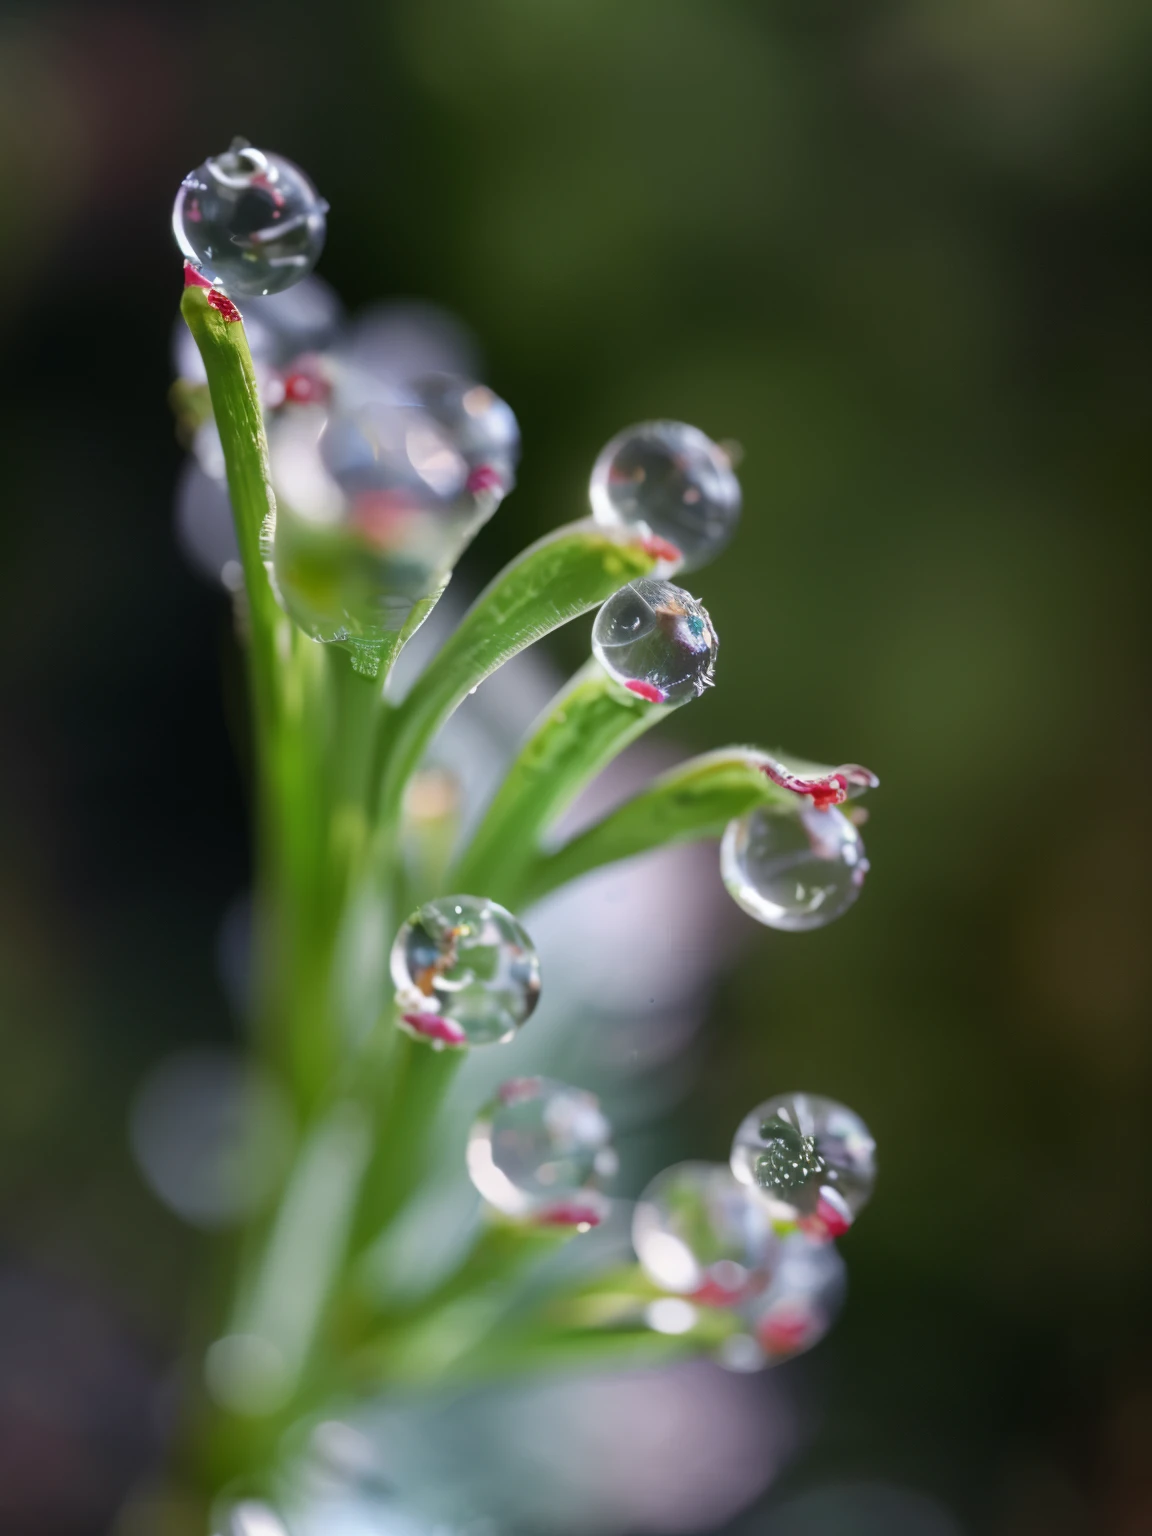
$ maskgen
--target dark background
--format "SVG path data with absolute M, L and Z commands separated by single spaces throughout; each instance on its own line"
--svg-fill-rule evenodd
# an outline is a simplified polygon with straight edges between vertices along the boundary
M 166 222 L 179 177 L 238 131 L 303 163 L 334 208 L 322 270 L 350 303 L 407 294 L 449 305 L 482 337 L 490 381 L 518 410 L 526 445 L 521 486 L 468 558 L 478 579 L 538 532 L 579 513 L 590 460 L 624 422 L 670 415 L 744 444 L 745 527 L 733 549 L 694 581 L 723 638 L 718 689 L 674 724 L 695 749 L 743 739 L 876 768 L 868 894 L 848 920 L 806 939 L 760 933 L 716 999 L 704 1072 L 674 1135 L 684 1154 L 722 1156 L 750 1082 L 818 1087 L 857 1106 L 879 1136 L 884 1178 L 867 1218 L 847 1241 L 852 1305 L 811 1366 L 822 1408 L 813 1443 L 739 1529 L 753 1536 L 775 1499 L 829 1481 L 880 1480 L 927 1492 L 977 1536 L 1132 1536 L 1152 1530 L 1152 1340 L 1149 1328 L 1149 734 L 1143 689 L 1152 322 L 1152 7 L 1128 0 L 445 0 L 160 6 L 0 6 L 0 464 L 3 476 L 0 827 L 0 1527 L 16 1536 L 98 1532 L 153 1450 L 155 1394 L 175 1359 L 197 1248 L 138 1182 L 125 1139 L 125 1111 L 142 1072 L 175 1044 L 233 1036 L 213 957 L 221 913 L 247 880 L 246 813 L 220 662 L 236 684 L 226 606 L 181 565 L 169 528 L 177 449 L 164 395 L 180 268 Z M 559 660 L 575 663 L 587 642 L 580 625 L 555 642 Z

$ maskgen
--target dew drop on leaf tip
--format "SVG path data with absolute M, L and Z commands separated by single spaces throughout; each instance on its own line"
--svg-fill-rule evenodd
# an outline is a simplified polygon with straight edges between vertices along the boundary
M 514 1078 L 501 1085 L 493 1099 L 480 1111 L 470 1133 L 467 1155 L 468 1172 L 476 1188 L 493 1207 L 509 1216 L 529 1219 L 542 1226 L 569 1226 L 585 1229 L 599 1224 L 608 1206 L 600 1189 L 616 1172 L 617 1158 L 611 1143 L 611 1127 L 594 1094 L 547 1077 Z
M 687 1296 L 704 1305 L 730 1305 L 764 1285 L 772 1271 L 778 1245 L 768 1213 L 760 1200 L 744 1187 L 725 1164 L 689 1161 L 665 1169 L 643 1191 L 634 1211 L 632 1241 L 638 1260 L 650 1279 L 667 1291 Z
M 627 585 L 607 600 L 600 609 L 593 626 L 592 649 L 598 661 L 616 682 L 646 701 L 656 703 L 679 703 L 699 695 L 713 680 L 718 640 L 707 611 L 692 595 L 669 582 L 648 576 Z
M 540 993 L 540 967 L 534 944 L 516 918 L 502 906 L 482 898 L 462 895 L 435 899 L 423 905 L 401 926 L 393 945 L 390 962 L 399 1020 L 409 1031 L 442 1046 L 482 1045 L 509 1041 L 534 1010 Z
M 774 1222 L 798 1228 L 812 1238 L 826 1240 L 844 1234 L 871 1196 L 875 1180 L 875 1141 L 863 1120 L 848 1107 L 822 1095 L 793 1093 L 775 1096 L 749 1112 L 736 1131 L 731 1154 L 731 1169 L 738 1181 L 759 1196 Z
M 784 931 L 806 931 L 824 927 L 842 915 L 858 899 L 869 867 L 858 826 L 839 810 L 831 806 L 821 809 L 801 803 L 795 812 L 760 806 L 728 824 L 721 845 L 721 875 L 731 896 L 744 911 L 764 925 Z
M 279 293 L 305 278 L 316 264 L 325 241 L 327 206 L 303 170 L 282 156 L 258 149 L 238 137 L 224 153 L 210 157 L 184 178 L 173 207 L 173 231 L 185 256 L 231 296 L 251 297 Z
M 741 514 L 741 488 L 725 450 L 693 426 L 677 421 L 652 421 L 629 427 L 612 439 L 602 450 L 593 469 L 589 491 L 594 519 L 603 525 L 642 528 L 675 546 L 684 570 L 694 570 L 712 560 L 730 540 Z

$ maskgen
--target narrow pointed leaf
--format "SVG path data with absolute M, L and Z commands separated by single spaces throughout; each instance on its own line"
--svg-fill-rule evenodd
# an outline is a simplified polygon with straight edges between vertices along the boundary
M 524 871 L 517 896 L 522 907 L 588 871 L 661 846 L 720 837 L 729 821 L 760 805 L 774 805 L 787 812 L 815 802 L 828 776 L 806 779 L 784 773 L 775 758 L 754 749 L 733 747 L 698 756 L 660 776 L 646 789 L 552 854 L 538 856 Z M 841 800 L 848 794 L 848 784 L 836 790 Z M 781 778 L 790 778 L 799 788 L 786 787 Z
M 450 881 L 452 889 L 479 891 L 511 906 L 517 899 L 516 881 L 524 865 L 536 856 L 541 835 L 600 770 L 637 737 L 679 706 L 649 703 L 617 685 L 594 659 L 589 662 L 551 702 L 531 731 Z
M 239 312 L 214 289 L 193 285 L 185 287 L 180 310 L 204 362 L 213 413 L 221 441 L 249 607 L 253 665 L 253 684 L 258 708 L 268 712 L 272 704 L 275 634 L 279 627 L 291 628 L 277 603 L 265 568 L 265 551 L 275 519 L 275 502 L 269 479 L 267 446 L 262 413 L 249 346 Z

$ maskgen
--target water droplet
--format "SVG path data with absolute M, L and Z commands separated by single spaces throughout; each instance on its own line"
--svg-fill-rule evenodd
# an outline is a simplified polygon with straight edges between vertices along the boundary
M 657 1285 L 706 1304 L 730 1305 L 763 1285 L 771 1272 L 778 1245 L 767 1210 L 759 1199 L 751 1195 L 723 1164 L 689 1161 L 665 1169 L 645 1188 L 635 1208 L 632 1231 L 633 1246 L 644 1270 Z
M 594 518 L 604 526 L 646 526 L 652 533 L 676 545 L 683 555 L 682 570 L 693 570 L 709 562 L 727 544 L 735 529 L 741 510 L 741 489 L 726 452 L 695 427 L 680 422 L 658 421 L 631 426 L 612 439 L 601 451 L 593 471 L 589 490 Z
M 596 657 L 614 679 L 645 700 L 661 703 L 675 703 L 694 697 L 712 683 L 718 640 L 706 609 L 686 591 L 666 581 L 646 577 L 619 590 L 600 609 L 593 626 L 592 647 Z
M 323 641 L 377 643 L 403 628 L 418 601 L 439 590 L 468 542 L 493 513 L 512 482 L 511 459 L 496 456 L 493 444 L 499 434 L 472 427 L 462 406 L 462 423 L 451 423 L 450 401 L 478 391 L 495 418 L 512 412 L 483 386 L 460 381 L 437 381 L 432 410 L 417 385 L 397 390 L 362 372 L 330 364 L 331 388 L 326 397 L 284 407 L 269 426 L 270 468 L 278 505 L 273 557 L 277 584 L 290 615 L 312 638 Z
M 492 1205 L 509 1215 L 560 1225 L 593 1226 L 602 1219 L 607 1204 L 598 1193 L 600 1185 L 616 1171 L 616 1156 L 610 1144 L 612 1130 L 594 1095 L 546 1077 L 515 1078 L 502 1084 L 494 1099 L 483 1109 L 472 1127 L 466 1159 L 473 1184 Z
M 810 1349 L 829 1332 L 843 1304 L 847 1288 L 846 1267 L 834 1244 L 818 1242 L 799 1232 L 783 1239 L 778 1263 L 767 1288 L 740 1306 L 767 1364 L 774 1364 Z
M 728 891 L 740 907 L 763 924 L 784 931 L 804 931 L 823 927 L 844 913 L 859 896 L 868 867 L 863 841 L 855 825 L 838 809 L 803 808 L 794 813 L 761 806 L 727 825 L 721 847 L 721 872 Z
M 844 1233 L 870 1197 L 875 1180 L 875 1141 L 864 1122 L 852 1110 L 826 1097 L 802 1093 L 779 1095 L 754 1108 L 741 1122 L 733 1143 L 730 1167 L 741 1184 L 758 1190 L 773 1221 L 795 1224 L 812 1237 L 824 1240 Z
M 284 157 L 255 148 L 238 138 L 225 153 L 210 158 L 184 178 L 173 208 L 173 229 L 182 253 L 233 296 L 258 296 L 279 293 L 305 278 L 316 264 L 324 244 L 327 207 L 303 171 Z
M 514 916 L 495 902 L 467 895 L 438 898 L 419 908 L 399 930 L 391 952 L 391 975 L 397 991 L 397 1005 L 403 1024 L 413 1033 L 441 1045 L 478 1045 L 508 1041 L 534 1010 L 540 993 L 540 966 L 532 941 Z

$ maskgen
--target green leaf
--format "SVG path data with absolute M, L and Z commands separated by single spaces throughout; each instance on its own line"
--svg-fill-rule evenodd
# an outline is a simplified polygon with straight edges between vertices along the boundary
M 275 501 L 270 482 L 264 422 L 250 352 L 242 320 L 228 318 L 209 303 L 209 289 L 191 285 L 184 290 L 180 311 L 198 348 L 206 369 L 213 416 L 220 436 L 248 600 L 254 694 L 258 711 L 269 717 L 274 707 L 274 679 L 277 631 L 286 631 L 280 645 L 292 643 L 292 627 L 277 603 L 267 574 L 266 560 L 275 520 Z
M 752 748 L 729 747 L 687 761 L 654 780 L 650 786 L 552 854 L 539 856 L 524 870 L 519 896 L 524 907 L 561 885 L 596 868 L 666 845 L 720 837 L 729 821 L 762 804 L 793 812 L 802 802 L 797 794 L 772 782 L 764 770 L 764 763 L 774 761 Z
M 528 548 L 488 585 L 394 714 L 381 789 L 382 820 L 389 821 L 399 807 L 404 787 L 437 730 L 470 691 L 508 659 L 561 625 L 596 606 L 631 581 L 653 573 L 660 557 L 629 532 L 605 529 L 588 520 L 558 529 Z
M 518 900 L 517 880 L 524 866 L 537 855 L 540 837 L 594 776 L 635 738 L 673 712 L 679 706 L 652 704 L 628 692 L 610 678 L 597 661 L 591 660 L 551 702 L 531 731 L 449 882 L 452 889 L 480 892 L 514 908 Z
M 503 1287 L 475 1289 L 455 1296 L 445 1305 L 367 1343 L 352 1366 L 361 1383 L 452 1384 L 530 1372 L 589 1367 L 639 1368 L 712 1349 L 742 1326 L 738 1315 L 727 1309 L 697 1306 L 693 1325 L 680 1335 L 657 1332 L 647 1322 L 647 1306 L 667 1296 L 634 1265 L 579 1281 L 574 1289 L 548 1293 L 535 1301 Z

